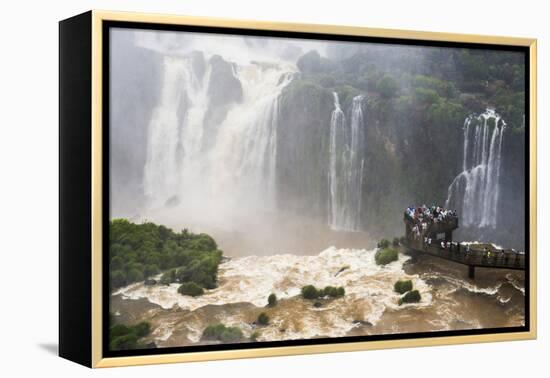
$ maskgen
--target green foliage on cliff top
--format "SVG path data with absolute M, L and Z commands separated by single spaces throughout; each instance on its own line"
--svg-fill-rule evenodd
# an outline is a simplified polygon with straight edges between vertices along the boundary
M 389 75 L 385 75 L 379 79 L 375 87 L 382 97 L 387 98 L 394 98 L 397 93 L 399 89 L 399 85 L 393 77 Z
M 115 219 L 110 222 L 110 273 L 112 289 L 143 280 L 150 276 L 167 270 L 160 280 L 162 284 L 169 284 L 175 282 L 192 282 L 201 287 L 209 289 L 216 287 L 218 266 L 221 260 L 222 253 L 218 248 L 216 242 L 209 236 L 205 234 L 193 234 L 186 230 L 176 233 L 169 228 L 151 223 L 135 224 L 125 219 Z

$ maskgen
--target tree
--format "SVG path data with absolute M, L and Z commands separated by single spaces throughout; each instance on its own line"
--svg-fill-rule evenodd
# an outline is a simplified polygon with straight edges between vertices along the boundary
M 260 334 L 260 332 L 256 330 L 256 331 L 253 332 L 250 336 L 250 340 L 254 342 L 259 338 Z
M 258 324 L 263 325 L 267 325 L 269 322 L 269 316 L 264 312 L 263 312 L 259 314 L 257 321 Z
M 308 299 L 315 299 L 319 297 L 319 293 L 317 289 L 312 285 L 307 285 L 303 287 L 302 286 L 301 293 L 303 298 Z
M 415 303 L 420 301 L 421 300 L 421 296 L 418 290 L 413 290 L 408 292 L 399 300 L 398 304 L 401 305 L 404 303 Z
M 403 294 L 407 292 L 412 290 L 413 286 L 412 281 L 410 280 L 398 280 L 394 285 L 394 291 L 400 294 Z
M 204 291 L 202 287 L 193 282 L 183 282 L 178 289 L 178 293 L 194 297 L 202 295 Z
M 398 247 L 400 243 L 400 241 L 398 237 L 394 237 L 393 241 L 392 242 L 392 246 L 394 247 Z
M 121 350 L 136 349 L 140 347 L 140 339 L 148 335 L 151 330 L 150 324 L 147 322 L 142 322 L 135 325 L 131 325 L 129 326 L 121 324 L 113 324 L 109 329 L 109 348 L 112 350 Z
M 390 245 L 390 241 L 386 239 L 382 239 L 377 245 L 378 248 L 388 248 Z
M 397 81 L 392 77 L 388 75 L 385 75 L 377 81 L 377 90 L 381 96 L 388 99 L 395 97 L 399 88 Z
M 211 289 L 216 287 L 217 281 L 218 266 L 221 262 L 222 253 L 218 248 L 214 239 L 206 234 L 193 234 L 185 230 L 179 233 L 174 233 L 171 229 L 148 222 L 140 224 L 134 224 L 125 219 L 115 219 L 110 222 L 110 273 L 112 290 L 124 285 L 141 281 L 160 272 L 165 271 L 161 278 L 161 284 L 168 285 L 175 282 L 193 282 L 201 287 Z
M 275 294 L 273 293 L 271 293 L 268 297 L 268 306 L 270 307 L 274 307 L 277 303 L 277 298 Z
M 242 331 L 237 327 L 228 327 L 223 324 L 219 323 L 219 324 L 210 325 L 206 327 L 203 331 L 202 335 L 202 339 L 207 340 L 214 340 L 224 342 L 226 343 L 231 342 L 236 342 L 241 340 L 243 336 Z
M 124 286 L 126 283 L 126 276 L 123 270 L 116 270 L 111 272 L 110 276 L 111 288 L 116 288 Z
M 384 248 L 376 252 L 375 257 L 375 261 L 377 265 L 385 265 L 397 260 L 398 260 L 398 252 L 396 249 L 392 248 Z

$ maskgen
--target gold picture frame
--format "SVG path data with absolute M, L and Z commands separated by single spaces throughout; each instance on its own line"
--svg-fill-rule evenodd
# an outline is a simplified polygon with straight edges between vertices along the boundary
M 81 248 L 89 248 L 89 265 L 75 267 L 76 262 L 66 261 L 75 269 L 89 272 L 91 293 L 84 298 L 89 301 L 90 316 L 82 321 L 89 322 L 90 359 L 72 355 L 68 350 L 75 345 L 69 333 L 74 331 L 76 326 L 68 330 L 60 330 L 60 355 L 95 368 L 151 364 L 305 354 L 444 345 L 535 339 L 537 335 L 536 229 L 537 225 L 537 141 L 536 132 L 537 118 L 537 43 L 536 39 L 387 29 L 346 26 L 266 22 L 155 14 L 117 12 L 94 10 L 83 15 L 86 21 L 83 29 L 89 29 L 90 64 L 90 133 L 87 137 L 90 142 L 90 187 L 89 213 L 91 217 L 89 233 L 89 245 L 84 244 Z M 529 330 L 524 332 L 487 333 L 481 334 L 389 340 L 383 340 L 259 348 L 142 355 L 118 357 L 104 357 L 103 348 L 104 306 L 102 297 L 104 283 L 103 270 L 104 211 L 103 202 L 104 193 L 103 170 L 103 136 L 104 72 L 103 29 L 104 23 L 112 21 L 164 25 L 184 25 L 245 30 L 256 30 L 341 36 L 372 37 L 416 41 L 430 41 L 527 47 L 529 56 L 529 126 L 529 235 L 525 235 L 529 245 L 529 309 Z M 60 312 L 68 312 L 59 320 L 63 329 L 72 314 L 68 303 L 60 303 Z M 62 279 L 60 284 L 61 296 L 70 295 L 64 290 L 70 278 Z M 60 112 L 63 113 L 70 100 L 62 97 Z M 69 46 L 71 42 L 64 42 L 61 34 L 61 47 Z M 61 252 L 61 266 L 67 256 Z M 63 33 L 72 31 L 61 26 Z M 64 75 L 62 63 L 60 73 Z M 64 274 L 65 270 L 61 269 L 59 274 Z

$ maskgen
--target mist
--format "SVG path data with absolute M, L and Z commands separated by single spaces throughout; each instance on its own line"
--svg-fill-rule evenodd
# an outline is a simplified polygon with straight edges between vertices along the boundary
M 498 175 L 484 191 L 499 191 L 499 197 L 492 196 L 491 223 L 473 222 L 460 232 L 465 239 L 482 238 L 524 249 L 524 137 L 524 95 L 520 83 L 524 65 L 521 53 L 350 42 L 341 42 L 161 31 L 115 29 L 111 32 L 110 91 L 110 218 L 124 217 L 136 222 L 151 221 L 174 228 L 212 234 L 227 255 L 269 255 L 277 253 L 316 254 L 327 247 L 354 248 L 372 247 L 378 238 L 402 235 L 402 210 L 410 204 L 445 204 L 452 181 L 464 170 L 465 119 L 493 108 L 508 126 L 502 138 Z M 468 219 L 482 219 L 483 205 L 469 210 Z M 457 202 L 452 204 L 461 214 L 463 205 Z

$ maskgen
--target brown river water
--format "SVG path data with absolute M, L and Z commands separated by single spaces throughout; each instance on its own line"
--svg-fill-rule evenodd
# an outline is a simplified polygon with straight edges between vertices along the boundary
M 145 341 L 153 341 L 159 347 L 205 344 L 201 339 L 202 330 L 210 324 L 220 323 L 239 327 L 246 337 L 257 331 L 259 341 L 290 340 L 327 337 L 389 334 L 520 326 L 525 324 L 524 272 L 477 268 L 475 281 L 467 278 L 467 267 L 429 256 L 412 257 L 404 253 L 399 253 L 399 260 L 384 266 L 377 266 L 374 260 L 375 248 L 358 250 L 357 245 L 369 245 L 367 235 L 355 233 L 354 238 L 346 238 L 346 248 L 328 247 L 312 255 L 311 249 L 327 243 L 341 246 L 343 241 L 324 237 L 310 243 L 305 254 L 238 255 L 237 243 L 221 233 L 213 233 L 220 245 L 233 256 L 219 266 L 219 286 L 199 297 L 184 296 L 177 293 L 178 284 L 146 286 L 142 283 L 133 284 L 112 293 L 110 311 L 115 314 L 117 322 L 131 324 L 141 321 L 151 322 L 152 332 Z M 308 283 L 320 288 L 328 285 L 345 287 L 346 295 L 342 298 L 312 301 L 301 298 L 300 289 Z M 422 298 L 419 303 L 398 305 L 400 295 L 393 291 L 393 284 L 399 279 L 411 279 L 415 289 L 420 291 Z M 260 312 L 266 312 L 271 320 L 266 327 L 254 323 Z M 266 308 L 269 293 L 275 293 L 279 300 L 275 307 Z M 294 250 L 292 243 L 287 243 L 282 247 Z

